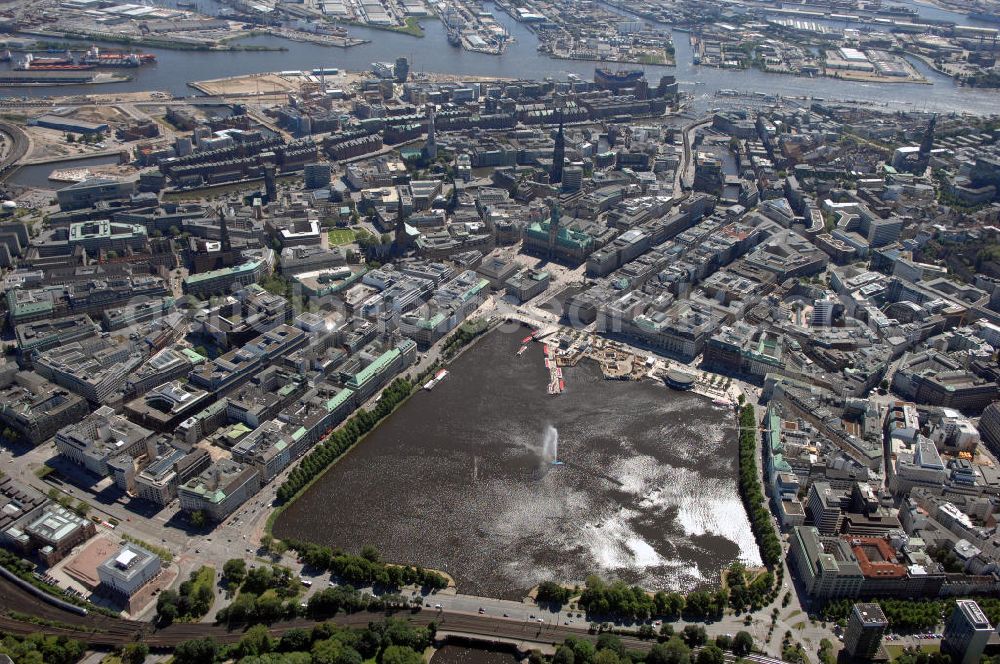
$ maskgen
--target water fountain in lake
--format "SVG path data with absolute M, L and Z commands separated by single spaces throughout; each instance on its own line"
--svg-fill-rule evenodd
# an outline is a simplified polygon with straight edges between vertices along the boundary
M 558 431 L 553 425 L 547 425 L 543 434 L 542 451 L 542 458 L 544 462 L 554 466 L 563 465 L 563 462 L 558 459 Z

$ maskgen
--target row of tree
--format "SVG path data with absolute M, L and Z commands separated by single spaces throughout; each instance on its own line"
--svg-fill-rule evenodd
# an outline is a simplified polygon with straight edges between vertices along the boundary
M 316 569 L 330 572 L 332 576 L 344 582 L 356 585 L 372 586 L 381 589 L 398 589 L 407 585 L 416 585 L 433 590 L 446 588 L 449 584 L 447 578 L 436 572 L 417 566 L 393 565 L 382 561 L 374 547 L 365 547 L 360 555 L 349 554 L 343 550 L 296 540 L 286 540 L 290 548 L 296 550 L 304 563 Z
M 477 318 L 463 323 L 445 342 L 442 348 L 442 357 L 447 358 L 452 358 L 465 346 L 489 329 L 487 322 L 481 318 Z
M 890 629 L 898 632 L 927 631 L 937 626 L 952 613 L 955 607 L 955 599 L 941 600 L 917 600 L 885 598 L 876 600 L 889 621 Z M 828 621 L 845 623 L 855 600 L 849 599 L 829 601 L 822 609 L 820 613 L 823 619 Z M 1000 598 L 983 596 L 974 598 L 992 624 L 1000 624 Z
M 404 378 L 397 378 L 383 391 L 382 396 L 373 410 L 359 409 L 340 427 L 323 442 L 316 446 L 289 475 L 285 482 L 278 488 L 277 497 L 281 502 L 287 502 L 319 475 L 362 437 L 368 433 L 384 417 L 392 412 L 412 391 L 412 384 Z
M 630 586 L 620 581 L 608 583 L 594 574 L 587 578 L 585 587 L 580 596 L 578 604 L 594 617 L 605 617 L 636 621 L 643 621 L 653 617 L 674 620 L 684 616 L 694 619 L 720 618 L 727 605 L 727 593 L 721 589 L 715 592 L 697 591 L 685 595 L 675 592 L 660 591 L 651 595 L 638 586 Z
M 940 623 L 949 606 L 954 607 L 953 601 L 945 602 L 933 600 L 908 600 L 887 598 L 876 600 L 889 622 L 890 629 L 899 632 L 925 631 L 932 629 Z M 850 598 L 828 602 L 820 612 L 823 619 L 827 621 L 845 623 L 856 600 Z
M 688 625 L 680 635 L 674 635 L 672 629 L 667 629 L 661 639 L 646 654 L 627 650 L 619 637 L 609 632 L 601 633 L 596 642 L 574 637 L 567 638 L 557 650 L 552 660 L 553 664 L 631 664 L 638 661 L 647 664 L 725 664 L 725 651 L 730 650 L 739 657 L 747 656 L 753 649 L 753 640 L 749 633 L 740 630 L 734 637 L 720 636 L 710 644 L 703 626 Z
M 782 558 L 782 548 L 774 527 L 773 520 L 760 481 L 756 462 L 758 429 L 753 405 L 748 404 L 741 409 L 739 420 L 739 490 L 764 563 L 771 568 L 779 566 Z
M 272 637 L 263 625 L 251 627 L 239 642 L 228 646 L 221 645 L 210 639 L 198 639 L 179 644 L 173 654 L 173 664 L 212 664 L 216 662 L 237 661 L 241 664 L 361 664 L 367 661 L 375 661 L 381 664 L 420 664 L 423 660 L 421 653 L 431 644 L 434 629 L 411 626 L 400 620 L 388 619 L 383 622 L 374 622 L 361 629 L 344 628 L 330 623 L 320 623 L 310 630 L 298 628 L 289 630 L 279 638 Z

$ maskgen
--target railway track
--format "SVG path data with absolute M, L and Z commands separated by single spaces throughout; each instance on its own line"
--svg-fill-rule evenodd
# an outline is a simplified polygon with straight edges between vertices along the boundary
M 93 612 L 84 616 L 52 606 L 0 576 L 0 596 L 5 600 L 4 609 L 59 623 L 66 626 L 51 626 L 16 619 L 5 613 L 0 613 L 0 632 L 23 635 L 43 631 L 48 635 L 63 636 L 83 642 L 91 646 L 118 647 L 140 641 L 154 649 L 170 649 L 187 640 L 210 638 L 218 643 L 235 643 L 244 636 L 244 626 L 232 627 L 221 624 L 197 623 L 176 623 L 161 629 L 154 628 L 150 623 L 116 618 Z M 418 626 L 426 626 L 433 622 L 442 632 L 484 641 L 520 642 L 527 646 L 562 643 L 569 636 L 596 641 L 596 636 L 577 628 L 481 615 L 424 610 L 414 613 L 407 610 L 392 612 L 361 612 L 334 616 L 330 621 L 346 627 L 363 627 L 391 616 Z M 268 624 L 268 630 L 272 636 L 279 637 L 290 630 L 298 628 L 311 629 L 318 622 L 305 617 Z M 626 648 L 646 652 L 656 642 L 622 634 L 621 641 Z M 779 660 L 760 655 L 749 657 L 757 664 L 785 664 Z
M 18 127 L 9 123 L 4 122 L 0 122 L 0 133 L 5 134 L 11 144 L 9 150 L 0 163 L 0 182 L 15 170 L 18 162 L 26 155 L 29 145 L 29 141 L 26 133 Z

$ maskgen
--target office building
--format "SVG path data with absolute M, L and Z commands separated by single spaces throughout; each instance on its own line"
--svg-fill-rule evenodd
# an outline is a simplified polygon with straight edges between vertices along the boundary
M 961 599 L 956 601 L 956 606 L 946 624 L 942 646 L 942 650 L 951 654 L 956 664 L 979 664 L 985 647 L 991 636 L 993 629 L 983 611 L 974 600 Z
M 110 474 L 108 464 L 111 459 L 123 454 L 134 457 L 147 453 L 147 448 L 154 436 L 153 432 L 131 422 L 107 406 L 103 406 L 89 416 L 78 423 L 65 426 L 56 433 L 56 447 L 60 455 L 99 476 L 104 477 Z
M 875 603 L 856 603 L 853 607 L 849 618 L 844 640 L 845 649 L 850 656 L 857 660 L 872 660 L 876 655 L 880 647 L 883 634 L 888 626 L 888 622 L 880 606 Z
M 81 397 L 62 387 L 58 386 L 31 372 L 16 372 L 12 366 L 9 370 L 0 370 L 0 424 L 13 430 L 20 441 L 32 445 L 37 445 L 51 437 L 62 427 L 78 421 L 89 413 L 87 402 Z
M 202 473 L 180 486 L 178 491 L 181 509 L 190 513 L 201 511 L 209 520 L 220 523 L 260 489 L 260 475 L 255 468 L 227 459 L 220 459 L 210 466 Z
M 75 183 L 56 191 L 57 200 L 61 210 L 70 210 L 89 207 L 101 201 L 117 200 L 127 198 L 133 194 L 135 189 L 135 183 L 130 181 L 120 181 L 108 178 L 90 178 L 81 182 Z
M 130 598 L 146 584 L 160 573 L 161 561 L 157 555 L 137 545 L 128 542 L 117 553 L 107 559 L 98 566 L 97 571 L 101 589 L 113 595 L 126 600 Z
M 307 164 L 304 168 L 304 184 L 306 189 L 318 189 L 326 187 L 330 184 L 331 178 L 331 165 L 328 163 L 315 163 L 313 164 Z
M 792 528 L 790 540 L 790 559 L 797 572 L 807 594 L 815 599 L 853 598 L 859 595 L 865 579 L 862 571 L 847 542 L 837 538 L 822 538 L 818 530 L 811 526 L 797 526 Z

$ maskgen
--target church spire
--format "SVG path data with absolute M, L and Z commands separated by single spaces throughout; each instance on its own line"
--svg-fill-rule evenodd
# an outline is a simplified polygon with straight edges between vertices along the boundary
M 228 222 L 225 213 L 224 208 L 220 206 L 219 210 L 220 232 L 220 242 L 221 246 L 220 248 L 222 252 L 228 252 L 231 250 L 231 246 L 228 228 Z
M 433 104 L 427 104 L 428 122 L 427 138 L 424 150 L 426 157 L 430 160 L 435 160 L 437 157 L 437 150 L 435 126 L 435 110 Z
M 549 180 L 550 184 L 561 184 L 565 153 L 564 122 L 562 109 L 557 112 L 559 122 L 557 135 L 556 135 Z
M 933 146 L 934 133 L 937 119 L 936 113 L 931 118 L 926 129 L 919 149 L 917 163 L 914 172 L 918 175 L 922 175 L 925 171 L 929 163 L 930 156 Z

